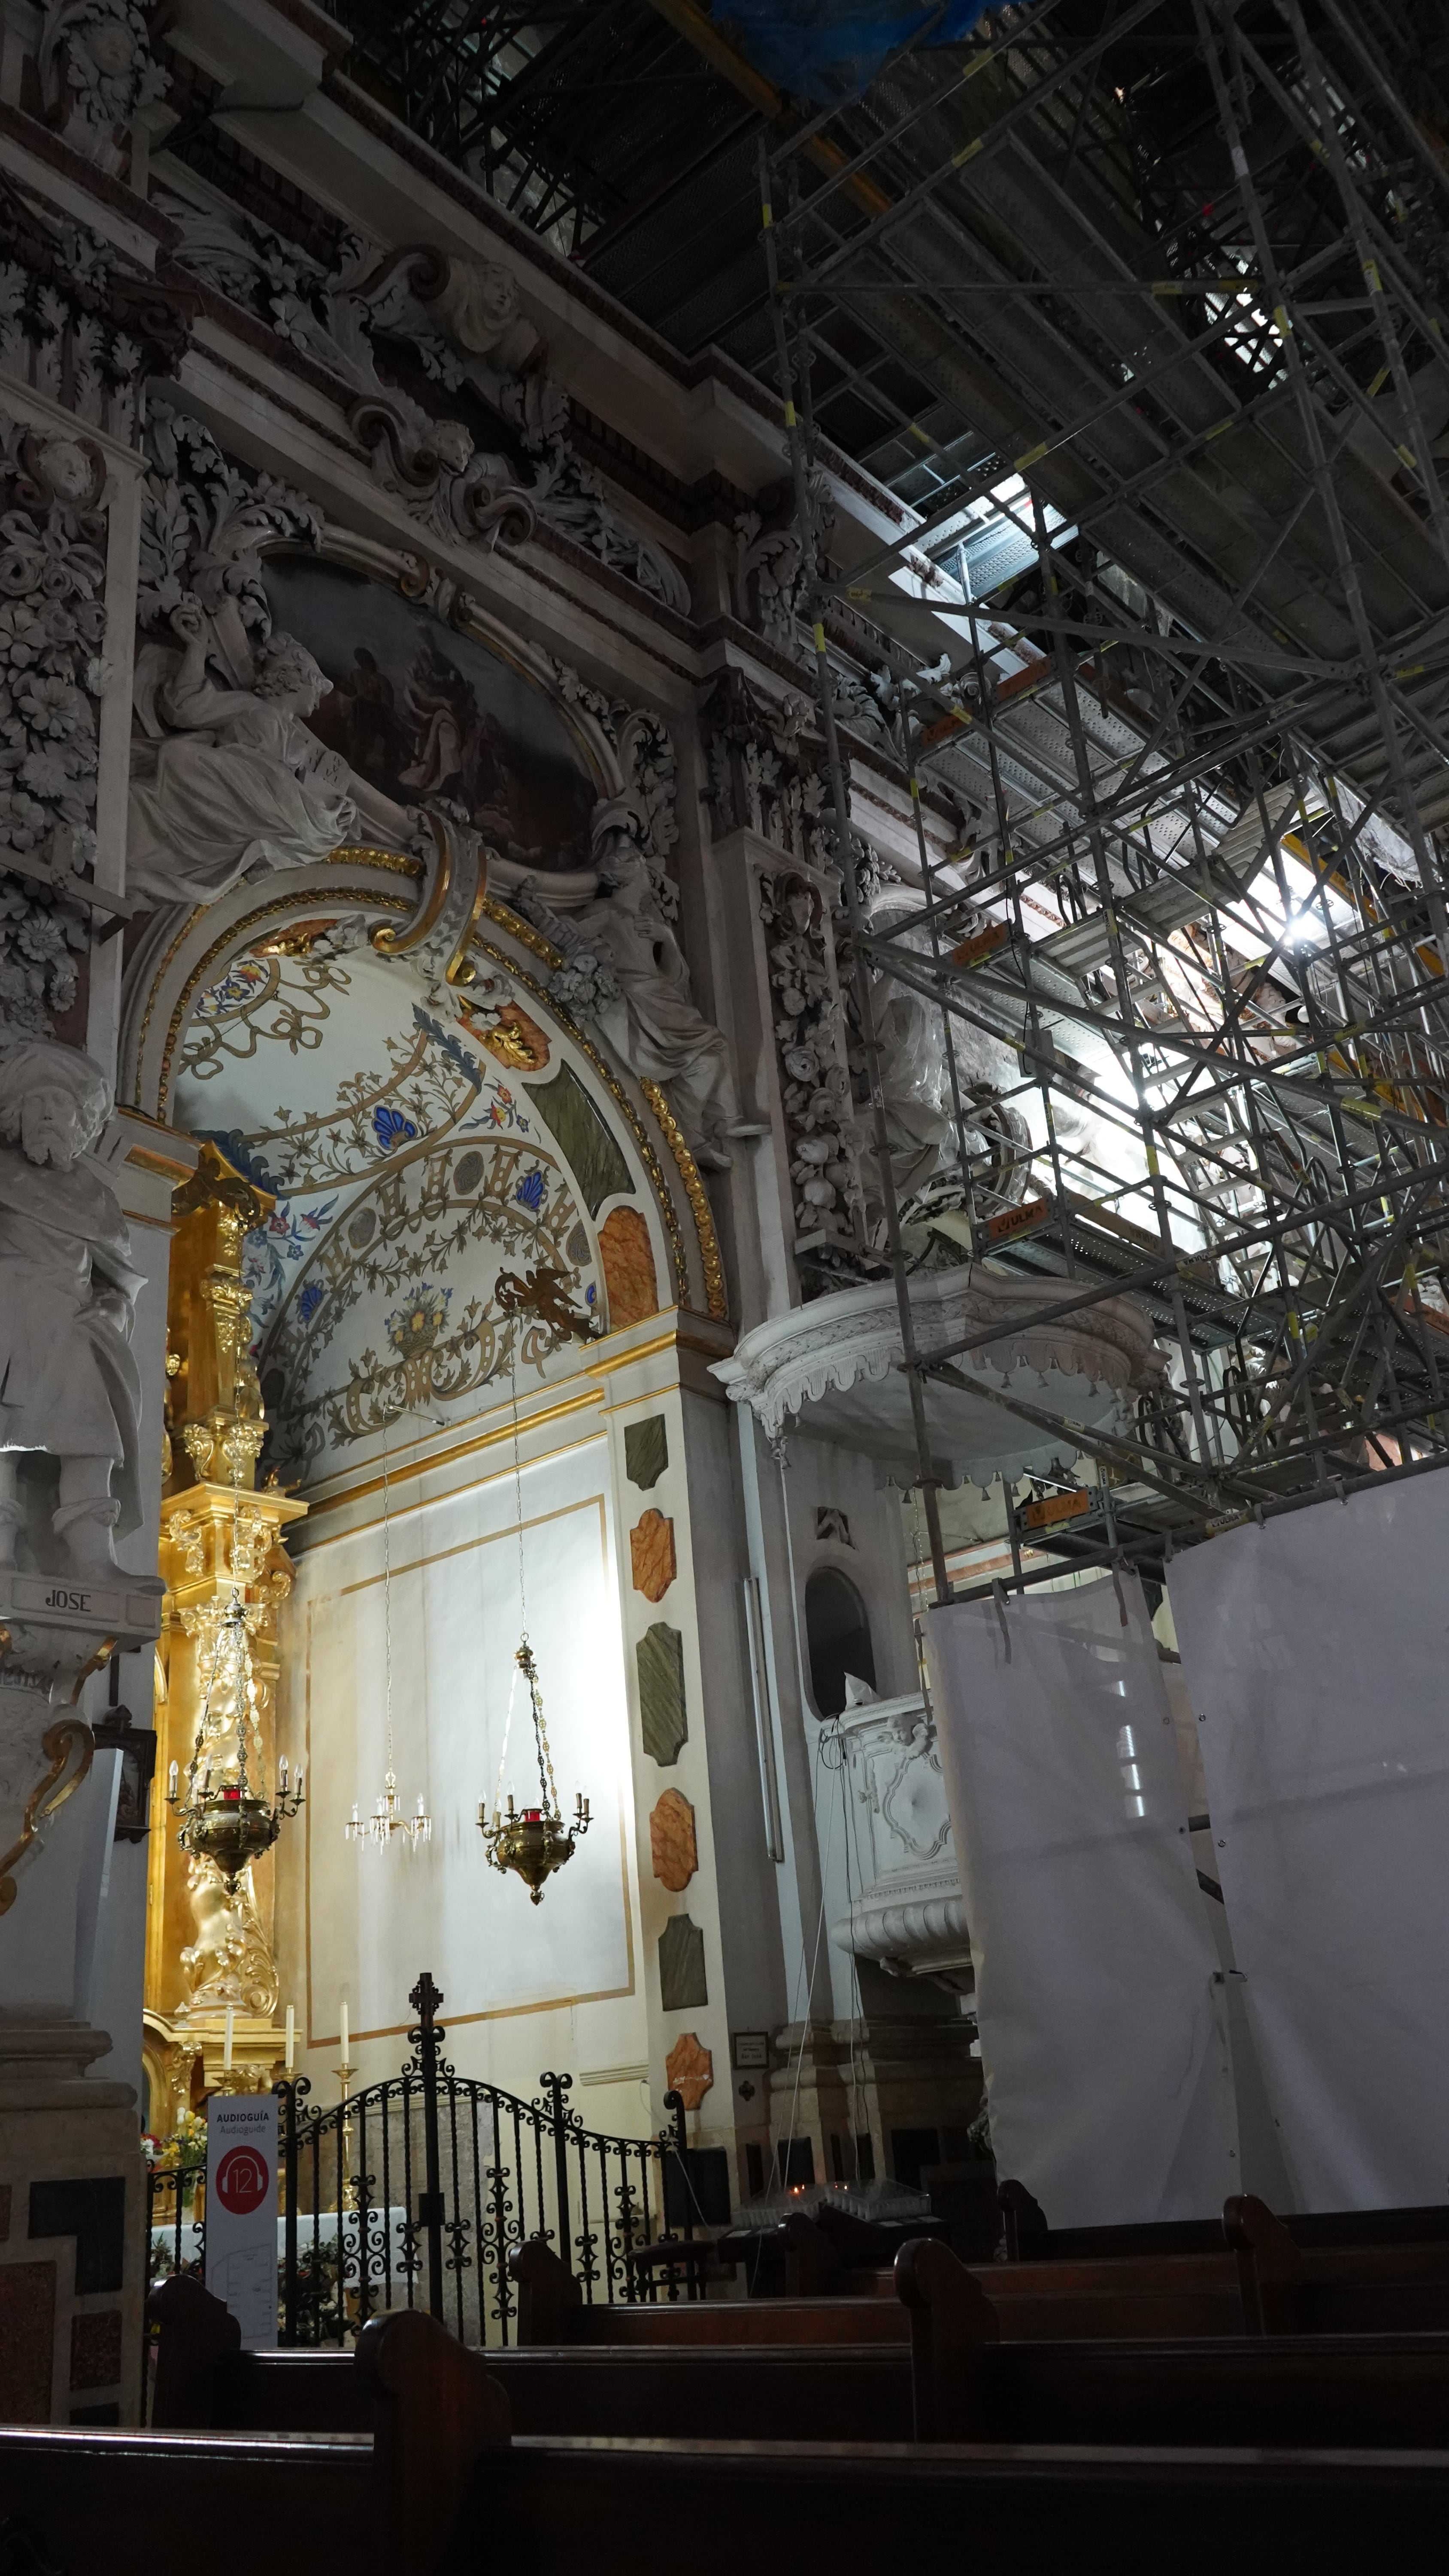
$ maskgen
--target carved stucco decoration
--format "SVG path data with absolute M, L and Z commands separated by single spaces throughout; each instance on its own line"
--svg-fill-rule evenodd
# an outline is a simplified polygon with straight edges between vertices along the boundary
M 810 582 L 791 485 L 786 484 L 776 493 L 761 495 L 758 504 L 737 516 L 734 525 L 736 548 L 735 586 L 737 611 L 742 620 L 783 651 L 805 660 L 798 624 L 805 611 Z M 829 479 L 817 469 L 810 476 L 816 539 L 822 549 L 828 545 L 835 517 Z
M 167 697 L 184 652 L 172 618 L 200 609 L 209 641 L 207 677 L 254 679 L 267 654 L 271 615 L 263 564 L 271 548 L 305 549 L 400 588 L 404 595 L 511 661 L 560 706 L 597 790 L 594 824 L 599 854 L 647 869 L 649 922 L 670 945 L 660 982 L 660 1011 L 678 1011 L 679 962 L 670 923 L 678 896 L 665 864 L 676 836 L 674 747 L 661 717 L 598 690 L 569 668 L 500 626 L 481 600 L 416 557 L 323 521 L 303 494 L 234 465 L 200 422 L 159 405 L 150 429 L 142 547 L 136 727 L 165 749 Z M 128 973 L 122 1061 L 128 1094 L 165 1115 L 179 1045 L 198 996 L 270 919 L 294 917 L 303 932 L 319 903 L 364 904 L 378 953 L 415 959 L 427 977 L 468 991 L 480 1040 L 496 1026 L 511 1052 L 524 1042 L 523 1021 L 505 1022 L 506 983 L 492 996 L 476 981 L 484 955 L 506 970 L 522 996 L 549 999 L 606 1084 L 636 1137 L 674 1249 L 677 1293 L 688 1301 L 683 1238 L 657 1154 L 633 1101 L 584 1029 L 586 993 L 551 989 L 482 937 L 481 923 L 492 919 L 551 976 L 566 967 L 562 952 L 511 908 L 527 869 L 492 854 L 487 861 L 505 902 L 484 885 L 484 850 L 476 832 L 435 810 L 396 809 L 357 845 L 330 850 L 320 865 L 291 866 L 289 891 L 256 903 L 248 881 L 143 946 Z M 681 1180 L 699 1240 L 705 1310 L 725 1312 L 724 1278 L 708 1202 L 688 1137 L 654 1078 L 661 1061 L 652 1048 L 634 1069 Z M 723 1040 L 690 1006 L 686 1064 L 723 1060 Z M 547 880 L 551 903 L 596 899 L 598 870 Z M 340 786 L 353 799 L 378 796 L 348 773 Z M 616 1052 L 633 1067 L 628 1030 Z
M 688 613 L 689 585 L 669 554 L 634 523 L 574 452 L 568 436 L 568 397 L 547 374 L 544 344 L 519 308 L 516 278 L 504 263 L 449 257 L 424 244 L 388 251 L 355 235 L 344 238 L 332 267 L 239 214 L 224 220 L 173 195 L 162 202 L 180 231 L 176 255 L 181 264 L 267 320 L 278 334 L 351 391 L 350 426 L 369 453 L 375 476 L 436 535 L 519 543 L 535 524 L 554 529 L 678 613 Z M 520 472 L 480 443 L 468 423 L 427 406 L 389 377 L 378 363 L 377 345 L 392 340 L 408 348 L 442 396 L 467 387 L 512 437 L 524 463 Z
M 760 875 L 758 892 L 789 1148 L 798 1252 L 853 1254 L 863 1202 L 859 1172 L 859 1138 L 852 1112 L 850 1071 L 845 1042 L 845 1018 L 826 892 L 816 878 L 786 872 Z
M 777 703 L 755 690 L 738 670 L 725 671 L 704 702 L 700 715 L 708 780 L 702 793 L 716 841 L 745 828 L 772 844 L 783 856 L 825 871 L 834 863 L 825 819 L 830 795 L 821 744 L 808 734 L 809 708 L 804 698 L 788 695 Z
M 846 1917 L 830 1927 L 837 1946 L 880 1962 L 894 1975 L 929 1976 L 953 1991 L 969 1991 L 974 1983 L 967 1919 L 933 1717 L 921 1694 L 883 1700 L 859 1683 L 837 1722 L 863 1844 L 859 1864 L 863 1883 Z
M 306 497 L 267 477 L 250 477 L 223 455 L 208 431 L 185 415 L 160 406 L 149 430 L 139 609 L 146 638 L 137 657 L 137 775 L 132 798 L 138 885 L 152 897 L 214 898 L 248 865 L 318 861 L 364 826 L 422 859 L 425 877 L 413 922 L 374 934 L 382 954 L 418 953 L 451 982 L 469 985 L 475 972 L 465 953 L 484 895 L 479 837 L 450 815 L 399 808 L 318 746 L 304 721 L 322 677 L 302 649 L 271 633 L 262 557 L 269 546 L 298 545 L 341 557 L 370 551 L 325 528 Z M 662 718 L 594 687 L 569 666 L 539 654 L 538 680 L 568 714 L 601 789 L 592 819 L 593 870 L 535 883 L 518 863 L 491 855 L 489 880 L 548 936 L 552 996 L 571 1021 L 596 1022 L 619 1058 L 645 1082 L 670 1085 L 684 1133 L 675 1155 L 692 1199 L 703 1198 L 692 1156 L 728 1163 L 721 1137 L 734 1112 L 734 1084 L 722 1035 L 691 1002 L 688 971 L 674 929 L 679 894 L 666 865 L 677 835 L 675 749 Z M 490 645 L 497 641 L 482 606 L 449 582 L 437 610 Z M 427 580 L 412 558 L 394 558 L 394 577 L 414 597 Z M 245 796 L 224 795 L 235 754 L 248 750 Z M 228 693 L 215 674 L 238 681 Z
M 58 222 L 34 208 L 8 180 L 0 179 L 0 369 L 71 415 L 74 423 L 52 428 L 0 412 L 0 1046 L 45 1033 L 71 1009 L 76 997 L 76 956 L 88 945 L 87 913 L 114 918 L 115 908 L 93 881 L 99 709 L 108 678 L 106 653 L 107 461 L 92 428 L 128 444 L 136 433 L 145 371 L 173 363 L 185 342 L 196 298 L 128 268 L 115 249 L 78 224 Z
M 83 437 L 44 436 L 0 412 L 0 784 L 0 1045 L 43 1035 L 76 998 L 76 953 L 85 950 L 89 934 L 80 900 L 94 855 L 98 701 L 104 684 L 106 520 L 100 505 L 106 470 L 99 450 Z
M 449 815 L 399 805 L 327 748 L 305 721 L 332 686 L 308 651 L 274 626 L 262 565 L 266 548 L 321 548 L 325 523 L 305 495 L 265 475 L 250 475 L 225 456 L 208 430 L 185 413 L 157 404 L 147 430 L 148 469 L 143 489 L 129 837 L 131 883 L 151 904 L 213 902 L 247 873 L 325 863 L 333 851 L 373 837 L 422 861 L 423 895 L 414 924 L 377 934 L 395 953 L 421 948 L 446 976 L 472 979 L 462 950 L 482 892 L 483 851 L 478 834 Z M 407 585 L 420 567 L 402 557 L 395 574 Z
M 130 1345 L 136 1302 L 145 1281 L 133 1266 L 130 1235 L 119 1201 L 89 1154 L 111 1115 L 112 1089 L 100 1067 L 76 1049 L 45 1040 L 22 1043 L 0 1061 L 0 1538 L 0 1575 L 16 1566 L 18 1541 L 28 1542 L 19 1562 L 108 1579 L 115 1574 L 114 1536 L 130 1534 L 143 1520 L 140 1447 L 141 1381 Z M 21 1461 L 32 1452 L 59 1460 L 58 1502 L 50 1512 L 22 1478 Z
M 185 346 L 200 296 L 183 282 L 129 265 L 114 244 L 90 229 L 34 205 L 0 173 L 0 369 L 58 403 L 83 423 L 131 445 L 140 425 L 145 374 L 172 370 Z
M 109 176 L 126 175 L 130 129 L 139 114 L 165 96 L 170 76 L 152 50 L 148 13 L 133 0 L 52 0 L 46 10 L 38 52 L 38 73 L 47 117 L 64 142 Z
M 1167 1364 L 1154 1345 L 1149 1322 L 1132 1299 L 1116 1297 L 1054 1324 L 1035 1320 L 1061 1300 L 1056 1281 L 1014 1279 L 969 1266 L 915 1277 L 909 1284 L 916 1342 L 923 1355 L 989 1335 L 954 1363 L 967 1386 L 926 1381 L 927 1432 L 932 1452 L 952 1482 L 988 1483 L 1067 1468 L 1081 1452 L 1070 1433 L 1039 1430 L 992 1400 L 996 1389 L 1088 1428 L 1126 1424 L 1136 1396 L 1161 1384 Z M 912 1487 L 919 1475 L 894 1285 L 888 1282 L 838 1291 L 753 1329 L 730 1358 L 712 1366 L 734 1401 L 749 1403 L 770 1442 L 778 1446 L 796 1417 L 815 1436 L 841 1439 L 884 1462 L 895 1480 Z

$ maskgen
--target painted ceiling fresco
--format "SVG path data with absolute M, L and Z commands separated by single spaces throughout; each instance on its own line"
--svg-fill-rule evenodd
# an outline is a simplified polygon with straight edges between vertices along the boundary
M 253 1292 L 254 1354 L 271 1429 L 266 1459 L 285 1481 L 315 1482 L 399 1425 L 402 1438 L 481 1409 L 490 1378 L 526 1385 L 571 1366 L 605 1295 L 595 1223 L 606 1201 L 618 1201 L 606 1223 L 646 1232 L 625 1155 L 557 1043 L 500 985 L 462 998 L 431 993 L 403 962 L 388 964 L 346 928 L 299 936 L 239 958 L 202 1000 L 187 1036 L 176 1109 L 190 1131 L 211 1135 L 234 1165 L 277 1200 L 267 1226 L 247 1237 L 244 1272 Z M 531 1277 L 532 1304 L 517 1303 Z
M 272 558 L 264 575 L 275 624 L 303 642 L 334 685 L 309 725 L 367 781 L 406 806 L 427 801 L 448 807 L 511 860 L 542 870 L 570 870 L 586 865 L 595 788 L 558 708 L 502 658 L 381 584 L 315 559 Z

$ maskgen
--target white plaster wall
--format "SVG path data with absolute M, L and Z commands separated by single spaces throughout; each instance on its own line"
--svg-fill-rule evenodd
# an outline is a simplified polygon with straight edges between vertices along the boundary
M 521 1882 L 489 1869 L 476 1820 L 479 1799 L 494 1800 L 520 1625 L 519 1515 L 512 1462 L 441 1498 L 392 1500 L 389 1517 L 395 1766 L 404 1805 L 424 1794 L 434 1834 L 417 1852 L 348 1843 L 343 1830 L 354 1801 L 368 1814 L 386 1770 L 384 1547 L 378 1495 L 367 1524 L 308 1546 L 284 1620 L 281 1748 L 308 1763 L 307 1807 L 278 1849 L 278 1949 L 283 2007 L 293 2001 L 317 2100 L 334 2099 L 341 2003 L 349 2004 L 352 2062 L 364 2081 L 393 2070 L 404 2057 L 410 1986 L 425 1967 L 443 1991 L 449 2056 L 459 2071 L 531 2095 L 545 2066 L 594 2078 L 575 2098 L 588 2125 L 635 2131 L 648 2124 L 640 2079 L 648 2054 L 641 1984 L 628 1738 L 606 1441 L 593 1437 L 521 1467 L 524 1596 L 542 1683 L 559 1797 L 567 1813 L 578 1789 L 592 1800 L 594 1826 L 534 1908 Z M 505 1783 L 520 1805 L 537 1801 L 527 1694 L 519 1678 Z

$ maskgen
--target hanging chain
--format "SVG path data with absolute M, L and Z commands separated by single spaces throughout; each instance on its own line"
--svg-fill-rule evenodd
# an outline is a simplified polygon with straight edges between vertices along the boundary
M 384 1424 L 382 1450 L 384 1588 L 385 1709 L 386 1741 L 386 1773 L 389 1778 L 394 1774 L 393 1702 L 393 1661 L 392 1650 L 389 1461 L 386 1423 Z

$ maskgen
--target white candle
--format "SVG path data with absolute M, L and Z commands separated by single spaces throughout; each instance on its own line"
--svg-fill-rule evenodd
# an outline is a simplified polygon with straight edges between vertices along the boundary
M 230 2073 L 233 2065 L 234 2005 L 228 2004 L 226 2008 L 224 2043 L 223 2070 Z
M 175 1801 L 178 1788 L 178 1764 L 174 1759 L 169 1766 L 169 1796 L 171 1801 Z
M 293 2073 L 295 2054 L 295 2008 L 289 2004 L 286 2013 L 285 2067 L 287 2074 Z
M 341 2004 L 341 2058 L 344 2065 L 349 2062 L 349 2019 L 346 2001 Z

